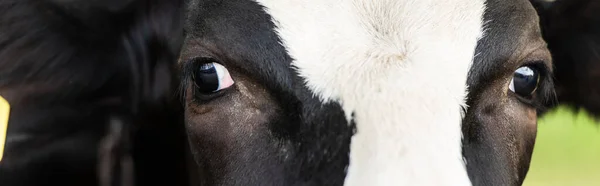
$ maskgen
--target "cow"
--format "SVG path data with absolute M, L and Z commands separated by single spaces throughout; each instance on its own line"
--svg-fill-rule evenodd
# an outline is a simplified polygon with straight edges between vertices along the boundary
M 115 0 L 93 1 L 69 0 L 1 0 L 0 5 L 0 96 L 10 104 L 10 115 L 4 156 L 0 164 L 0 186 L 42 186 L 47 185 L 84 186 L 187 185 L 186 152 L 187 147 L 183 121 L 183 111 L 174 94 L 178 76 L 174 73 L 178 55 L 183 39 L 182 30 L 183 2 L 176 0 Z
M 600 117 L 600 2 L 595 0 L 567 0 L 545 1 L 538 0 L 533 1 L 541 19 L 543 37 L 546 41 L 553 56 L 553 60 L 555 65 L 555 78 L 557 98 L 559 103 L 570 106 L 578 110 L 582 109 L 588 112 L 598 120 Z
M 185 125 L 193 158 L 193 181 L 201 185 L 343 185 L 347 186 L 420 185 L 521 185 L 527 173 L 536 135 L 537 118 L 554 100 L 552 57 L 541 34 L 537 12 L 529 0 L 348 0 L 344 1 L 324 0 L 305 1 L 283 0 L 191 0 L 186 3 L 185 39 L 179 59 L 181 79 L 180 94 L 184 103 Z

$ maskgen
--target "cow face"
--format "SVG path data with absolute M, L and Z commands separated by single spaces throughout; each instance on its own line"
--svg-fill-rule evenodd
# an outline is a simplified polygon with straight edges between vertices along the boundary
M 256 0 L 205 0 L 190 2 L 186 28 L 186 39 L 180 61 L 183 76 L 181 90 L 185 103 L 186 125 L 200 183 L 208 185 L 498 185 L 516 185 L 522 182 L 527 171 L 536 131 L 537 112 L 551 91 L 551 59 L 540 34 L 536 12 L 527 0 L 449 1 L 416 0 L 396 1 L 380 0 L 322 1 Z

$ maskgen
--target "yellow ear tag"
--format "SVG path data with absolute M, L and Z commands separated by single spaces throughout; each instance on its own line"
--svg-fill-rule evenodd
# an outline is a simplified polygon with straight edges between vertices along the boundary
M 6 141 L 8 125 L 10 109 L 10 105 L 9 104 L 4 98 L 0 96 L 0 161 L 2 161 L 2 158 L 4 153 L 4 149 Z

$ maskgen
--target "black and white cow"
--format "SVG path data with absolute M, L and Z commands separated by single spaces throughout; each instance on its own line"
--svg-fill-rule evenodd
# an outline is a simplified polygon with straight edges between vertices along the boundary
M 598 118 L 600 118 L 600 1 L 596 0 L 559 0 L 551 1 L 535 0 L 534 2 L 541 18 L 542 33 L 553 56 L 553 60 L 556 68 L 555 72 L 556 92 L 559 103 L 575 107 L 577 109 L 582 108 Z
M 174 96 L 177 75 L 173 73 L 183 38 L 181 21 L 183 1 L 174 0 L 104 0 L 100 1 L 78 0 L 0 0 L 0 96 L 7 100 L 11 105 L 4 158 L 0 163 L 0 186 L 43 186 L 47 185 L 76 186 L 126 186 L 141 185 L 146 186 L 187 185 L 185 158 L 186 139 L 182 122 L 183 115 Z M 3 123 L 6 118 L 0 118 Z
M 185 103 L 185 117 L 190 146 L 195 159 L 198 182 L 205 185 L 347 185 L 351 186 L 376 185 L 520 185 L 527 172 L 535 139 L 537 115 L 553 97 L 551 56 L 541 35 L 536 11 L 528 0 L 348 0 L 344 1 L 324 0 L 305 1 L 287 0 L 191 0 L 187 6 L 186 38 L 180 60 L 183 78 L 181 89 Z

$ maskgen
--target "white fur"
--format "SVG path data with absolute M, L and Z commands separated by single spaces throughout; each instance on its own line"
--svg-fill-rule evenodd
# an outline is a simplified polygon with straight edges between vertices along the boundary
M 353 112 L 358 133 L 352 138 L 350 160 L 345 185 L 350 186 L 418 185 L 423 186 L 463 186 L 470 185 L 461 153 L 461 106 L 465 106 L 467 74 L 471 65 L 477 41 L 482 34 L 484 0 L 274 0 L 257 0 L 272 17 L 283 44 L 294 59 L 293 65 L 305 80 L 309 89 L 324 102 L 335 101 L 340 102 L 349 120 Z

